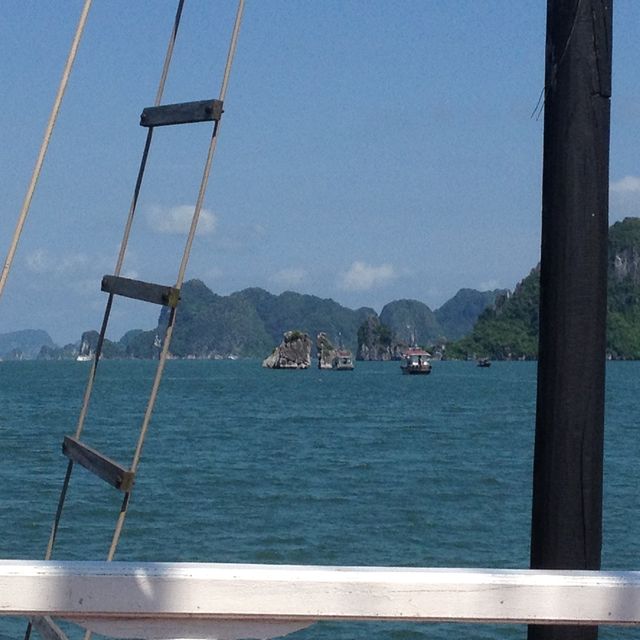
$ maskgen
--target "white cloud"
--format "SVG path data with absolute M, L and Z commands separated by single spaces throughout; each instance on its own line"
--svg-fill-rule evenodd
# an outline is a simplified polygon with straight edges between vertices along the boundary
M 109 270 L 104 268 L 107 261 L 105 257 L 101 255 L 91 257 L 85 253 L 66 253 L 58 254 L 39 247 L 27 255 L 25 261 L 27 270 L 39 276 L 39 280 L 48 282 L 48 286 L 58 286 L 62 285 L 66 290 L 86 298 L 100 293 L 101 276 Z
M 87 271 L 96 266 L 95 260 L 91 261 L 85 253 L 65 254 L 58 256 L 39 247 L 26 256 L 26 265 L 28 270 L 34 273 L 43 274 L 50 274 L 58 276 L 86 275 Z
M 123 277 L 136 280 L 140 279 L 140 275 L 138 271 L 134 269 L 127 269 L 122 273 Z
M 307 275 L 307 271 L 302 268 L 296 267 L 291 268 L 285 268 L 273 274 L 270 279 L 274 282 L 286 287 L 298 285 L 304 280 Z
M 610 190 L 614 193 L 633 193 L 640 194 L 640 177 L 634 176 L 627 176 L 617 181 L 611 183 Z
M 203 272 L 202 277 L 206 280 L 220 280 L 224 275 L 223 270 L 219 267 L 209 267 Z
M 44 273 L 50 270 L 51 261 L 49 259 L 48 255 L 44 249 L 36 249 L 26 256 L 26 265 L 29 271 L 36 273 Z
M 89 266 L 95 268 L 95 263 L 89 259 L 88 255 L 82 253 L 65 255 L 64 255 L 60 261 L 58 262 L 57 269 L 59 273 L 86 273 Z
M 76 278 L 67 283 L 70 290 L 86 298 L 99 295 L 100 293 L 100 282 L 99 278 Z M 99 297 L 100 304 L 97 307 L 104 306 L 104 298 Z
M 348 271 L 342 274 L 341 281 L 342 288 L 349 291 L 368 290 L 380 285 L 386 284 L 398 276 L 392 265 L 386 263 L 379 266 L 370 265 L 360 261 L 355 261 L 351 266 Z
M 158 206 L 150 207 L 147 213 L 147 220 L 150 228 L 158 233 L 173 234 L 187 234 L 190 228 L 194 211 L 194 205 L 181 205 L 167 208 Z M 210 209 L 202 208 L 200 214 L 197 233 L 199 235 L 209 235 L 214 232 L 217 224 L 217 217 Z
M 610 183 L 610 204 L 611 216 L 613 219 L 629 215 L 640 215 L 640 177 L 636 176 L 626 176 L 619 180 Z

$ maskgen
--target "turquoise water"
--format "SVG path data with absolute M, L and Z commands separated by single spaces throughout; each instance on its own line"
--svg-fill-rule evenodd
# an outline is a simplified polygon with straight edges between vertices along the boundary
M 430 377 L 402 377 L 397 363 L 358 363 L 355 372 L 264 370 L 257 361 L 169 361 L 147 441 L 117 559 L 138 560 L 521 568 L 528 567 L 532 456 L 535 416 L 535 363 L 497 363 L 485 370 L 463 362 L 437 362 Z M 59 450 L 64 435 L 73 433 L 89 366 L 84 362 L 0 362 L 2 398 L 0 480 L 5 490 L 0 506 L 0 558 L 42 558 L 67 462 Z M 605 525 L 603 569 L 639 569 L 640 507 L 636 481 L 640 442 L 637 434 L 640 363 L 609 363 L 607 374 Z M 129 464 L 156 364 L 150 362 L 101 362 L 97 388 L 82 439 L 124 464 Z M 54 557 L 61 559 L 105 559 L 121 496 L 79 467 L 75 469 Z M 299 640 L 492 638 L 525 638 L 525 626 L 480 626 L 353 623 L 323 623 L 291 636 Z M 0 637 L 19 637 L 20 622 L 0 618 Z M 600 638 L 633 638 L 638 630 L 601 629 Z

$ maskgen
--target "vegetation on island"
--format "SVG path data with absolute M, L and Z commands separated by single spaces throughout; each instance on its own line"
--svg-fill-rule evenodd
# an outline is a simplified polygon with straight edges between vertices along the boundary
M 446 347 L 447 356 L 460 358 L 488 356 L 494 359 L 537 359 L 540 287 L 539 270 L 537 266 L 516 288 L 512 294 L 499 297 L 494 306 L 489 308 L 480 315 L 471 333 L 464 338 Z M 610 226 L 608 243 L 607 356 L 613 359 L 640 359 L 640 218 L 626 218 Z
M 443 335 L 444 331 L 439 324 L 433 311 L 425 304 L 416 300 L 403 299 L 394 301 L 384 306 L 380 314 L 380 323 L 391 331 L 396 342 L 402 342 L 410 345 L 414 343 L 435 341 Z
M 379 318 L 376 314 L 371 314 L 362 324 L 358 330 L 357 337 L 358 343 L 356 355 L 356 360 L 372 360 L 376 361 L 383 360 L 390 360 L 397 356 L 394 341 L 394 337 L 391 328 L 381 322 Z
M 609 233 L 608 303 L 607 332 L 607 353 L 614 359 L 640 359 L 640 218 L 626 218 L 611 227 Z
M 532 359 L 537 358 L 538 338 L 538 315 L 540 290 L 539 279 L 539 268 L 534 268 L 528 276 L 517 285 L 513 293 L 505 293 L 498 297 L 494 304 L 482 312 L 469 335 L 455 342 L 446 345 L 446 358 L 461 359 L 487 357 L 497 360 Z
M 457 340 L 469 334 L 473 329 L 478 319 L 485 310 L 491 308 L 498 299 L 509 294 L 507 289 L 499 289 L 487 291 L 479 291 L 467 288 L 463 288 L 452 298 L 434 312 L 435 317 L 442 329 L 447 341 Z

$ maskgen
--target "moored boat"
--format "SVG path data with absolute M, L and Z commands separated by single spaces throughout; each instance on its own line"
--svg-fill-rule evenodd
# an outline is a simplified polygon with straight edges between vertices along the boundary
M 332 370 L 337 370 L 350 371 L 354 369 L 353 358 L 351 352 L 346 350 L 338 350 L 332 361 Z

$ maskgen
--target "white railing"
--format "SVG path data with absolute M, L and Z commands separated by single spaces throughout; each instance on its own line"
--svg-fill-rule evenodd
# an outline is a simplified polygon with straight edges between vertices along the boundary
M 640 625 L 640 571 L 614 572 L 306 566 L 227 564 L 18 561 L 4 560 L 0 562 L 0 615 L 25 616 L 50 616 L 74 621 L 91 630 L 116 637 L 265 638 L 282 635 L 322 620 L 340 620 L 617 625 Z

